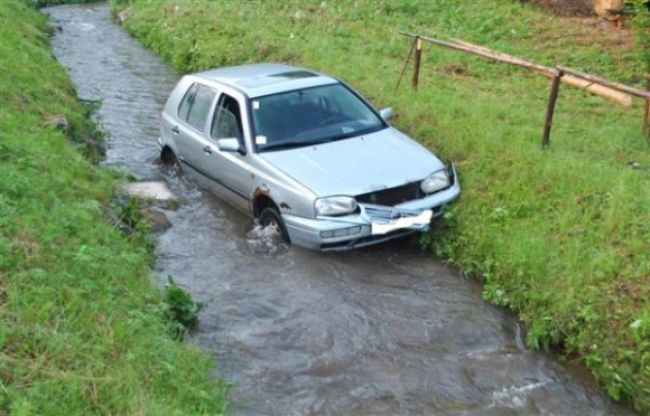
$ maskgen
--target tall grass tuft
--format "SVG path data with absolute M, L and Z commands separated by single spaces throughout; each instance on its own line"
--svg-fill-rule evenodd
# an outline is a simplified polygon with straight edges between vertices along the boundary
M 105 212 L 120 184 L 117 174 L 94 165 L 80 152 L 80 145 L 97 139 L 86 135 L 96 130 L 83 105 L 76 100 L 74 87 L 49 50 L 46 18 L 24 0 L 2 0 L 0 7 L 0 322 L 0 414 L 24 415 L 149 414 L 219 414 L 225 409 L 226 386 L 211 377 L 212 361 L 194 348 L 178 343 L 171 335 L 161 291 L 152 283 L 149 266 L 151 252 L 140 230 L 126 235 L 106 219 Z M 54 116 L 68 120 L 70 137 L 47 121 Z

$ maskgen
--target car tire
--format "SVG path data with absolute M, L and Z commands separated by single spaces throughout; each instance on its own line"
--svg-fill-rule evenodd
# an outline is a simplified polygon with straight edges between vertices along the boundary
M 283 240 L 289 244 L 290 241 L 286 227 L 278 210 L 274 207 L 268 207 L 263 209 L 259 217 L 259 222 L 262 227 L 273 226 L 277 227 Z
M 160 153 L 160 159 L 162 170 L 166 173 L 172 176 L 177 176 L 181 171 L 181 165 L 174 152 L 168 147 L 164 147 Z
M 179 165 L 178 160 L 173 150 L 172 149 L 166 146 L 161 150 L 160 155 L 160 159 L 163 164 L 168 166 Z

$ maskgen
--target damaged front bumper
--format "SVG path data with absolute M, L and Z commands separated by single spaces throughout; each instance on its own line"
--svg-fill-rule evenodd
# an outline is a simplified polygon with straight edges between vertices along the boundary
M 282 216 L 292 243 L 311 249 L 317 249 L 323 251 L 336 251 L 345 250 L 372 245 L 411 234 L 428 230 L 433 219 L 442 215 L 446 205 L 457 199 L 460 194 L 460 188 L 455 169 L 455 165 L 451 164 L 448 169 L 451 182 L 449 187 L 419 199 L 405 202 L 392 207 L 362 203 L 359 204 L 359 212 L 345 216 L 308 218 L 286 214 Z

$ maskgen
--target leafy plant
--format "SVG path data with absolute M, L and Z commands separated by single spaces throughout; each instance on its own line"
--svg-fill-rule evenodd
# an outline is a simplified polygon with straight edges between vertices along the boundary
M 188 330 L 194 329 L 198 324 L 200 311 L 204 308 L 204 304 L 193 300 L 191 294 L 186 290 L 176 284 L 170 274 L 166 287 L 164 300 L 167 306 L 167 316 L 172 324 L 174 334 L 177 338 L 182 339 Z
M 128 198 L 116 202 L 117 209 L 119 217 L 119 223 L 123 229 L 129 233 L 133 232 L 142 226 L 142 216 L 140 212 L 141 200 L 135 197 L 126 197 Z

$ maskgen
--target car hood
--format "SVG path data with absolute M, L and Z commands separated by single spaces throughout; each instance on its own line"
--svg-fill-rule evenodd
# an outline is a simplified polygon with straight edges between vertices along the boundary
M 390 188 L 421 180 L 444 167 L 443 163 L 428 150 L 394 128 L 390 127 L 375 133 L 327 143 L 279 151 L 262 152 L 258 156 L 301 183 L 319 196 L 348 195 L 354 196 L 381 189 Z

